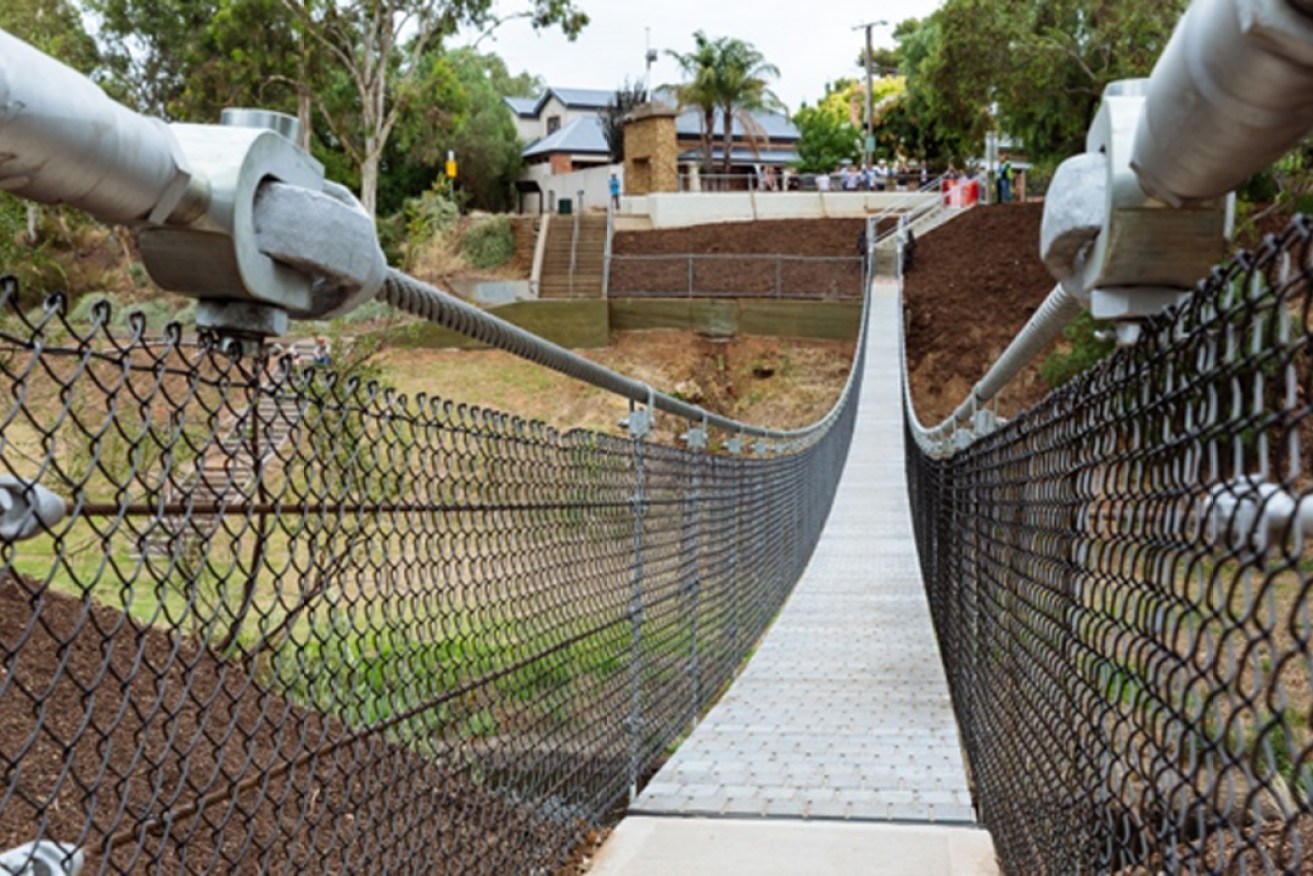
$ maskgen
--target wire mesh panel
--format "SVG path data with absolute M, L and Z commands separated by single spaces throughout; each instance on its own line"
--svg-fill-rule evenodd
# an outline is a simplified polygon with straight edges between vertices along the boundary
M 1186 304 L 1146 326 L 1138 342 L 1063 387 L 1034 409 L 947 459 L 929 457 L 909 439 L 909 474 L 919 552 L 982 815 L 1009 873 L 1313 873 L 1313 585 L 1312 362 L 1313 225 L 1300 218 L 1281 237 L 1215 271 Z
M 611 257 L 608 296 L 615 298 L 722 298 L 859 301 L 863 296 L 864 266 L 859 251 L 864 249 L 864 241 L 855 241 L 854 256 L 837 257 L 735 254 L 731 255 L 688 254 L 666 255 L 615 255 Z
M 731 677 L 793 586 L 819 535 L 851 436 L 856 392 L 826 435 L 805 449 L 748 456 L 665 447 L 617 435 L 570 431 L 443 399 L 414 397 L 285 358 L 232 355 L 212 338 L 186 340 L 175 328 L 156 338 L 138 321 L 127 339 L 109 333 L 110 312 L 98 309 L 91 329 L 69 323 L 57 298 L 25 317 L 18 312 L 16 286 L 6 282 L 0 342 L 0 509 L 24 524 L 0 542 L 0 850 L 43 839 L 81 850 L 94 873 L 548 873 L 583 833 L 630 793 Z M 66 515 L 41 525 L 21 512 L 41 488 L 66 500 Z

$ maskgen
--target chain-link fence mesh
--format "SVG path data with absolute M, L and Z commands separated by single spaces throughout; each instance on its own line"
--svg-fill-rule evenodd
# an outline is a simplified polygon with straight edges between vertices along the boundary
M 187 339 L 174 328 L 157 337 L 137 321 L 130 337 L 114 336 L 103 308 L 90 329 L 69 322 L 57 298 L 23 317 L 12 281 L 0 292 L 0 476 L 2 512 L 34 499 L 35 484 L 66 499 L 67 515 L 27 539 L 0 541 L 0 851 L 39 839 L 81 848 L 93 873 L 545 873 L 639 782 L 731 678 L 800 575 L 826 516 L 851 435 L 857 386 L 824 438 L 793 453 L 731 455 L 720 449 L 732 436 L 715 433 L 710 451 L 667 447 L 618 435 L 568 431 L 451 401 L 404 395 L 326 368 L 231 354 L 212 338 Z
M 909 477 L 920 556 L 981 813 L 1008 873 L 1313 873 L 1313 475 L 1309 453 L 1313 446 L 1313 223 L 1300 218 L 1279 238 L 1219 269 L 1181 308 L 1148 324 L 1139 341 L 1055 392 L 1043 403 L 948 459 L 931 458 L 909 440 Z

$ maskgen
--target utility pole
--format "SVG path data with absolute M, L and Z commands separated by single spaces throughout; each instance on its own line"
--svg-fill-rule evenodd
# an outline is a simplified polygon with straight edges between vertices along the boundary
M 866 83 L 865 104 L 865 134 L 862 153 L 862 164 L 863 170 L 872 163 L 874 143 L 873 136 L 873 43 L 872 31 L 874 27 L 887 25 L 888 21 L 880 20 L 853 27 L 854 30 L 865 30 L 866 51 L 865 56 Z
M 651 27 L 645 27 L 645 75 L 644 88 L 648 94 L 648 99 L 652 101 L 651 70 L 652 65 L 658 58 L 658 52 L 651 47 Z

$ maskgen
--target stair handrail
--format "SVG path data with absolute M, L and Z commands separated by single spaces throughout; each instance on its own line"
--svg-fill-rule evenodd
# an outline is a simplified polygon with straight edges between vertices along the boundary
M 605 235 L 601 295 L 602 299 L 606 300 L 609 296 L 609 279 L 612 261 L 614 225 L 614 210 L 612 200 L 608 197 L 606 211 L 606 230 Z
M 578 241 L 580 226 L 580 212 L 576 210 L 573 214 L 571 247 L 569 277 L 569 296 L 572 300 L 575 296 L 575 274 L 577 266 Z

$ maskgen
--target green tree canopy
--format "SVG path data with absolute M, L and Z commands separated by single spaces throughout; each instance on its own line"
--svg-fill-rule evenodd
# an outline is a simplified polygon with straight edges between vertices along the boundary
M 829 173 L 844 160 L 858 160 L 862 151 L 862 132 L 853 124 L 850 103 L 853 90 L 861 87 L 855 79 L 845 79 L 827 84 L 825 95 L 815 108 L 804 103 L 792 119 L 800 132 L 798 169 L 804 172 Z
M 335 141 L 359 168 L 361 202 L 370 213 L 376 209 L 380 170 L 395 128 L 423 91 L 424 56 L 463 26 L 491 29 L 513 17 L 528 18 L 535 27 L 560 26 L 569 37 L 576 35 L 589 19 L 568 0 L 531 0 L 527 8 L 500 18 L 493 14 L 492 0 L 342 0 L 330 3 L 323 0 L 281 0 L 345 75 L 355 98 L 340 109 L 320 106 Z
M 997 127 L 1023 140 L 1033 160 L 1059 159 L 1083 149 L 1085 131 L 1106 84 L 1114 80 L 1148 75 L 1189 0 L 949 0 L 918 26 L 902 28 L 897 33 L 909 82 L 909 113 L 932 128 L 932 137 L 955 158 L 982 153 L 984 134 L 995 122 L 989 110 L 997 106 Z
M 0 8 L 0 28 L 14 34 L 44 52 L 85 74 L 94 73 L 102 60 L 94 40 L 88 35 L 83 25 L 79 7 L 68 0 L 7 0 Z

